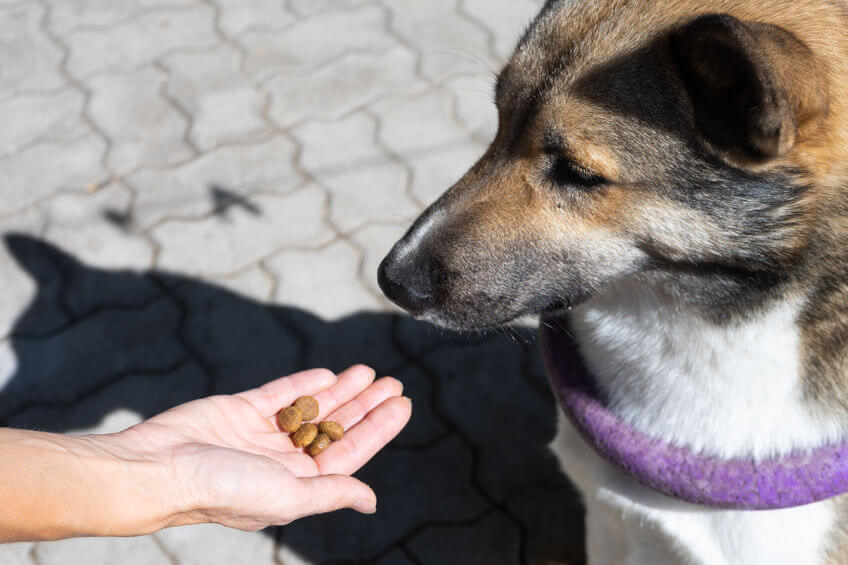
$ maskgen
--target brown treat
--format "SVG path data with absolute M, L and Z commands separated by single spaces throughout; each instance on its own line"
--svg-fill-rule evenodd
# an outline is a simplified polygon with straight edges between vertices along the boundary
M 330 421 L 324 421 L 318 424 L 318 430 L 322 433 L 326 434 L 331 440 L 336 441 L 340 440 L 344 434 L 344 429 L 342 425 L 336 422 Z
M 285 432 L 292 433 L 296 431 L 300 428 L 303 421 L 303 417 L 300 409 L 294 406 L 291 406 L 280 411 L 277 418 L 280 429 Z
M 327 434 L 321 433 L 315 439 L 308 447 L 306 450 L 309 455 L 313 457 L 317 456 L 321 453 L 330 445 L 331 441 Z
M 313 442 L 318 434 L 318 427 L 311 423 L 304 423 L 300 428 L 291 435 L 291 439 L 295 447 L 305 447 Z
M 310 396 L 303 396 L 295 400 L 294 405 L 296 407 L 300 410 L 304 421 L 310 421 L 316 418 L 319 412 L 319 405 L 316 399 Z

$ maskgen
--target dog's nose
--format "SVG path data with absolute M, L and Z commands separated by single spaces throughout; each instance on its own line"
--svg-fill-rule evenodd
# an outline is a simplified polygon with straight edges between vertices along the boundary
M 381 289 L 388 298 L 401 307 L 413 314 L 419 314 L 434 305 L 435 299 L 434 281 L 435 277 L 435 263 L 431 262 L 422 263 L 396 259 L 396 255 L 393 251 L 381 263 L 378 270 L 378 283 Z

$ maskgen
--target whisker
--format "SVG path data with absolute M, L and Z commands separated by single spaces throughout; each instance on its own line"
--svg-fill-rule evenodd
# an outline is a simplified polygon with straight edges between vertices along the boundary
M 497 72 L 487 63 L 481 58 L 466 50 L 460 49 L 455 49 L 454 51 L 464 52 L 468 55 L 464 56 L 458 53 L 447 50 L 434 51 L 433 54 L 439 54 L 452 56 L 480 67 L 488 73 L 493 78 L 497 77 Z

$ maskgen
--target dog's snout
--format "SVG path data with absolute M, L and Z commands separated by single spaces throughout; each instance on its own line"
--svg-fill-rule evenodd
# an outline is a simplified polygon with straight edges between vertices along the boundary
M 426 257 L 411 258 L 407 255 L 401 256 L 394 249 L 380 264 L 378 272 L 378 282 L 381 289 L 389 299 L 406 310 L 413 314 L 421 313 L 435 305 L 436 293 L 436 285 L 439 278 L 439 271 L 438 262 Z

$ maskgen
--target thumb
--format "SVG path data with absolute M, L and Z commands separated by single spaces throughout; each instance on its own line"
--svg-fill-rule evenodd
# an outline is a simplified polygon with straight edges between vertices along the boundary
M 361 481 L 350 476 L 338 474 L 299 478 L 297 482 L 301 483 L 299 509 L 302 516 L 324 513 L 345 508 L 350 508 L 365 514 L 373 514 L 376 510 L 376 495 L 370 487 Z

